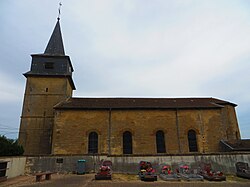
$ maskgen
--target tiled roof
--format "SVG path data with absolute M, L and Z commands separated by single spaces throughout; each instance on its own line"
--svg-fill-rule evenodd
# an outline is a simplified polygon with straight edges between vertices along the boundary
M 61 102 L 54 107 L 56 109 L 178 109 L 178 108 L 182 109 L 205 108 L 223 108 L 223 105 L 231 105 L 235 107 L 237 105 L 229 102 L 213 98 L 70 98 Z

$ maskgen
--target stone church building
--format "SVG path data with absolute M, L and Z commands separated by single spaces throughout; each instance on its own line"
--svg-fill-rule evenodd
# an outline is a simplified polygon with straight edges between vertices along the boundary
M 65 55 L 61 31 L 59 17 L 44 53 L 42 54 L 33 54 L 30 70 L 23 75 L 26 77 L 26 87 L 24 97 L 19 134 L 19 143 L 24 147 L 25 155 L 89 155 L 160 155 L 183 154 L 210 153 L 221 151 L 220 142 L 232 142 L 240 139 L 240 134 L 235 110 L 236 104 L 226 101 L 214 98 L 85 98 L 83 97 L 79 98 L 73 97 L 72 92 L 76 89 L 72 78 L 72 74 L 74 70 L 69 56 Z

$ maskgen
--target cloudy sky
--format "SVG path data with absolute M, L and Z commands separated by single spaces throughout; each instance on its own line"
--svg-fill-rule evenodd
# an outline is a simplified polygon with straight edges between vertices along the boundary
M 237 115 L 242 138 L 250 138 L 250 18 L 250 0 L 244 0 L 120 0 L 62 0 L 61 19 L 61 26 L 66 54 L 70 56 L 75 70 L 73 78 L 77 88 L 73 96 L 141 97 L 213 97 L 229 101 L 237 104 Z M 19 126 L 26 78 L 22 74 L 29 70 L 31 62 L 30 54 L 43 53 L 56 22 L 59 0 L 0 0 L 0 55 L 1 59 L 0 78 L 0 133 L 12 138 L 16 138 Z

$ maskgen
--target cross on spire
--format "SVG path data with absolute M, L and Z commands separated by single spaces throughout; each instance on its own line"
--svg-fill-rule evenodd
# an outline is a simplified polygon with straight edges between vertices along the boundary
M 58 11 L 58 18 L 56 19 L 60 20 L 61 10 L 62 3 L 60 1 Z

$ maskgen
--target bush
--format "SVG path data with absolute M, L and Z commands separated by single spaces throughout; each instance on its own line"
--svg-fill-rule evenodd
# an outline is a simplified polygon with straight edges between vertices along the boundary
M 17 140 L 9 139 L 3 135 L 0 135 L 0 156 L 17 156 L 22 155 L 24 151 L 22 146 L 18 145 L 18 141 Z

